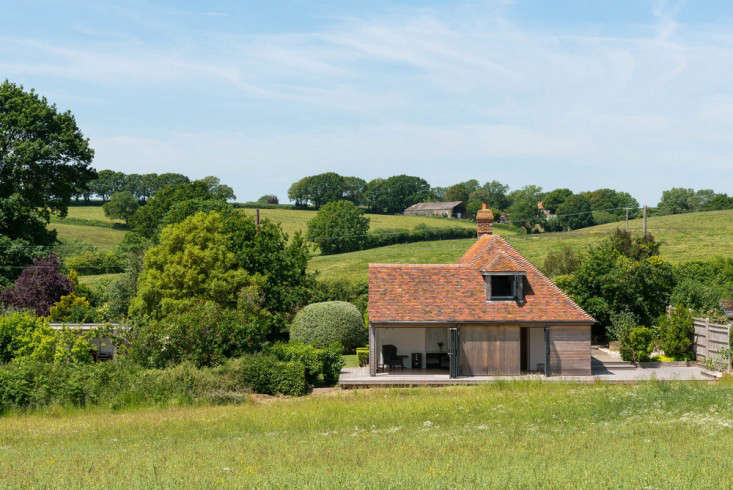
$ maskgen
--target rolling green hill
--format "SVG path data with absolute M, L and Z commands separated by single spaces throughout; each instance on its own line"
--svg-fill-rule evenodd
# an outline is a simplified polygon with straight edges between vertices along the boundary
M 662 241 L 661 256 L 673 262 L 680 262 L 717 256 L 733 256 L 733 211 L 727 210 L 648 218 L 648 229 L 657 239 Z M 450 263 L 458 259 L 473 243 L 474 239 L 464 239 L 402 244 L 343 254 L 313 257 L 309 265 L 311 270 L 319 272 L 322 279 L 365 279 L 368 263 Z M 566 245 L 579 250 L 601 240 L 618 227 L 625 228 L 625 222 L 595 226 L 571 232 L 538 234 L 534 235 L 505 234 L 502 230 L 496 230 L 534 264 L 541 267 L 547 254 Z M 642 227 L 641 219 L 629 221 L 629 231 L 641 233 Z
M 662 256 L 673 262 L 702 259 L 718 255 L 733 256 L 733 211 L 728 210 L 648 218 L 649 229 L 662 243 Z M 474 239 L 462 239 L 402 244 L 343 254 L 313 257 L 309 269 L 320 272 L 320 277 L 326 279 L 365 279 L 368 263 L 449 263 L 459 258 L 472 243 Z M 581 249 L 604 238 L 617 227 L 626 225 L 622 222 L 596 226 L 571 232 L 530 235 L 518 234 L 513 227 L 497 226 L 495 231 L 503 236 L 532 262 L 541 267 L 548 252 L 559 249 L 566 245 Z M 100 222 L 110 224 L 114 222 L 104 216 L 100 207 L 71 207 L 68 220 L 57 220 L 49 226 L 58 230 L 60 240 L 66 244 L 91 244 L 103 249 L 112 249 L 124 237 L 124 231 L 99 225 Z M 368 215 L 371 219 L 371 230 L 390 228 L 411 228 L 422 223 L 432 226 L 461 226 L 474 228 L 475 224 L 467 221 L 442 218 Z M 281 223 L 284 230 L 290 234 L 298 230 L 305 231 L 308 221 L 315 215 L 314 211 L 262 209 L 261 216 Z M 631 220 L 628 226 L 632 232 L 641 232 L 642 220 Z M 255 210 L 247 209 L 246 214 L 253 215 Z M 77 224 L 85 219 L 89 224 Z

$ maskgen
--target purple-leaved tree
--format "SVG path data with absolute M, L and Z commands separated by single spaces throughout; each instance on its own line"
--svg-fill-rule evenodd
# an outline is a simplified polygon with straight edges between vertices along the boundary
M 64 295 L 71 293 L 74 288 L 72 281 L 60 272 L 60 262 L 56 254 L 50 254 L 48 257 L 36 260 L 33 264 L 25 268 L 16 280 L 14 285 L 4 290 L 0 295 L 0 299 L 5 305 L 19 309 L 27 309 L 34 310 L 38 316 L 48 316 L 50 308 Z

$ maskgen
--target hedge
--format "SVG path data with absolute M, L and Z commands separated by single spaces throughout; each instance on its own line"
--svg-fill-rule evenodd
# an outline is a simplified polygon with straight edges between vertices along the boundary
M 342 364 L 340 353 L 335 349 L 323 350 L 309 348 L 281 346 L 271 352 L 249 355 L 229 360 L 222 365 L 212 368 L 198 368 L 188 361 L 167 369 L 145 369 L 124 358 L 107 362 L 92 364 L 42 362 L 29 359 L 20 359 L 0 365 L 0 412 L 35 410 L 50 406 L 74 407 L 99 406 L 115 409 L 139 406 L 204 403 L 239 403 L 248 400 L 251 392 L 275 395 L 300 396 L 306 394 L 311 385 L 308 380 L 316 380 L 319 385 L 336 383 Z M 300 358 L 308 362 L 308 370 Z
M 268 351 L 281 361 L 294 361 L 302 363 L 305 368 L 306 381 L 311 386 L 331 386 L 337 382 L 344 363 L 341 353 L 341 344 L 333 344 L 324 349 L 318 349 L 313 346 L 297 342 L 289 343 L 278 343 L 271 347 Z
M 430 227 L 424 224 L 416 225 L 412 230 L 404 229 L 380 229 L 374 232 L 370 232 L 366 238 L 363 249 L 373 248 L 396 244 L 447 239 L 451 239 L 470 238 L 475 237 L 476 231 L 474 227 Z

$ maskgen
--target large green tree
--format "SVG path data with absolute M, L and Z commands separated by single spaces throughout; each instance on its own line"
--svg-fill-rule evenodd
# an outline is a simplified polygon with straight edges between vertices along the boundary
M 673 266 L 658 256 L 651 256 L 638 261 L 623 254 L 618 248 L 618 243 L 612 237 L 596 245 L 589 247 L 579 268 L 571 275 L 558 280 L 558 284 L 570 294 L 575 301 L 599 322 L 594 331 L 596 335 L 605 335 L 611 324 L 611 315 L 626 311 L 632 312 L 642 325 L 651 326 L 665 310 L 676 283 L 676 276 Z
M 267 322 L 272 338 L 285 331 L 285 322 L 306 300 L 312 280 L 306 273 L 308 254 L 306 244 L 298 233 L 290 241 L 279 226 L 265 219 L 257 229 L 253 219 L 235 210 L 225 212 L 198 213 L 177 224 L 167 226 L 161 231 L 160 244 L 146 251 L 143 269 L 139 277 L 137 293 L 130 306 L 130 316 L 136 318 L 147 316 L 160 319 L 167 303 L 194 298 L 215 303 L 224 307 L 255 312 L 257 317 Z
M 317 244 L 323 254 L 330 254 L 346 252 L 360 249 L 366 243 L 369 226 L 369 219 L 363 216 L 363 211 L 349 201 L 342 200 L 329 203 L 321 208 L 316 215 L 308 224 L 308 239 Z
M 48 223 L 51 214 L 66 215 L 72 197 L 86 192 L 88 184 L 97 174 L 90 165 L 95 153 L 78 127 L 71 111 L 59 112 L 55 106 L 32 90 L 26 91 L 22 87 L 6 80 L 0 86 L 0 200 L 15 199 L 14 207 L 25 209 L 26 220 L 34 216 Z M 27 234 L 25 228 L 16 226 L 18 220 L 9 223 L 0 221 L 0 234 L 15 238 L 25 238 Z M 53 238 L 49 234 L 45 242 Z
M 155 196 L 137 210 L 129 221 L 132 230 L 148 239 L 155 239 L 159 232 L 162 225 L 174 223 L 173 217 L 167 217 L 168 213 L 177 206 L 176 210 L 171 214 L 182 219 L 197 211 L 221 207 L 212 205 L 208 201 L 218 201 L 222 207 L 227 207 L 226 200 L 230 195 L 228 186 L 223 187 L 209 179 L 167 186 L 156 192 Z M 199 203 L 188 206 L 181 204 L 186 201 L 196 201 Z M 200 204 L 204 202 L 209 204 Z
M 591 205 L 587 197 L 581 194 L 568 196 L 556 209 L 557 214 L 556 219 L 561 227 L 565 229 L 573 230 L 594 225 L 594 221 L 591 209 Z
M 130 217 L 134 215 L 139 206 L 138 202 L 134 197 L 131 192 L 127 191 L 113 193 L 108 203 L 103 204 L 103 210 L 106 216 L 112 218 L 121 219 L 128 223 Z
M 512 204 L 508 210 L 512 224 L 523 228 L 528 232 L 532 231 L 537 225 L 542 225 L 545 221 L 545 216 L 539 208 L 538 204 L 541 199 L 542 193 L 541 187 L 532 185 L 528 185 L 520 189 L 516 190 L 511 193 L 509 197 L 512 201 Z
M 373 212 L 387 214 L 394 214 L 401 213 L 408 207 L 414 204 L 430 199 L 432 195 L 430 186 L 424 179 L 414 176 L 402 175 L 398 175 L 384 179 L 375 179 L 367 185 L 367 201 L 370 208 Z
M 569 197 L 574 194 L 571 190 L 566 188 L 559 188 L 544 194 L 542 198 L 543 205 L 546 210 L 555 215 L 559 206 Z
M 462 201 L 465 205 L 469 201 L 471 194 L 475 191 L 480 188 L 479 181 L 472 179 L 465 182 L 461 182 L 448 187 L 445 193 L 444 199 L 447 201 Z

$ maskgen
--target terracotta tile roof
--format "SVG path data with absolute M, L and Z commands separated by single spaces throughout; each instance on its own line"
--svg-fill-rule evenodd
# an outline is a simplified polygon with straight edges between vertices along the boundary
M 503 251 L 499 250 L 491 257 L 489 257 L 486 263 L 479 268 L 483 272 L 525 272 L 527 271 L 513 259 Z
M 450 323 L 475 322 L 595 322 L 595 320 L 577 305 L 526 259 L 500 237 L 495 235 L 482 235 L 456 264 L 369 264 L 369 320 L 374 323 L 407 322 L 443 322 Z M 521 304 L 514 301 L 487 301 L 482 270 L 487 266 L 495 272 L 526 272 L 525 302 Z

